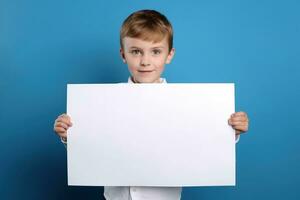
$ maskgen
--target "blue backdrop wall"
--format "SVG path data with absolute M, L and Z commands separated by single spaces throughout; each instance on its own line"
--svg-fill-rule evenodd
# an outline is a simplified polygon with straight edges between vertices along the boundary
M 300 2 L 295 0 L 279 1 L 270 0 L 250 1 L 148 1 L 112 1 L 37 0 L 0 0 L 0 121 L 1 125 L 0 166 L 0 199 L 102 199 L 102 187 L 67 187 L 66 151 L 53 131 L 53 122 L 58 115 L 66 111 L 66 83 L 114 83 L 126 81 L 129 74 L 119 55 L 119 30 L 122 22 L 131 12 L 142 9 L 155 9 L 165 14 L 173 24 L 175 33 L 174 44 L 177 51 L 173 62 L 167 66 L 164 76 L 171 82 L 236 82 L 236 109 L 246 111 L 249 115 L 251 123 L 248 134 L 243 135 L 237 146 L 237 187 L 200 187 L 184 188 L 181 199 L 231 199 L 300 199 L 300 81 L 300 11 Z

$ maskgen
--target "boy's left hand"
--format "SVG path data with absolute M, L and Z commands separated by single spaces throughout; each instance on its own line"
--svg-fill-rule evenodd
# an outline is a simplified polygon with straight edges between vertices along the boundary
M 237 113 L 233 113 L 228 121 L 229 125 L 230 125 L 235 129 L 236 135 L 240 135 L 242 133 L 246 133 L 244 132 L 248 131 L 249 121 L 247 114 L 244 112 L 235 112 Z

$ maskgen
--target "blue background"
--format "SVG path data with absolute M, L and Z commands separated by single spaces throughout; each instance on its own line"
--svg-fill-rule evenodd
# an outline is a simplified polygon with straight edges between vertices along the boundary
M 53 125 L 55 118 L 66 110 L 66 83 L 114 83 L 127 81 L 129 73 L 119 57 L 119 31 L 122 22 L 131 12 L 142 9 L 155 9 L 166 15 L 174 26 L 174 44 L 177 51 L 172 63 L 167 66 L 164 76 L 170 82 L 236 82 L 236 109 L 246 111 L 250 118 L 250 131 L 242 137 L 237 146 L 237 187 L 198 187 L 184 188 L 181 199 L 231 199 L 300 199 L 300 88 L 300 11 L 300 1 L 249 0 L 245 1 L 185 1 L 180 3 L 175 1 L 102 1 L 50 0 L 46 1 L 34 0 L 0 0 L 0 121 L 1 125 L 0 146 L 0 199 L 102 199 L 102 187 L 67 187 L 66 151 L 53 131 Z

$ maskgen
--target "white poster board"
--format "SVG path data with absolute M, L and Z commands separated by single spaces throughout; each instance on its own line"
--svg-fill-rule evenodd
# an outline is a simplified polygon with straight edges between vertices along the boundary
M 68 84 L 67 105 L 67 114 L 72 118 L 73 126 L 68 131 L 68 144 L 67 148 L 68 166 L 68 185 L 105 186 L 216 186 L 235 185 L 235 132 L 228 124 L 228 119 L 234 111 L 234 84 L 228 83 L 208 84 L 192 83 L 190 84 Z

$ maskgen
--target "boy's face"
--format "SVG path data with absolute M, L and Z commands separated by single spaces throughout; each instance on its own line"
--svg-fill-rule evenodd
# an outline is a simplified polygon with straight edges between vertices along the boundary
M 170 63 L 174 55 L 175 49 L 173 48 L 169 53 L 169 48 L 167 38 L 165 38 L 161 41 L 156 43 L 151 42 L 142 40 L 137 38 L 125 37 L 123 40 L 123 50 L 121 47 L 120 51 L 123 61 L 128 64 L 128 68 L 135 83 L 159 83 L 160 77 L 164 70 L 164 65 Z

